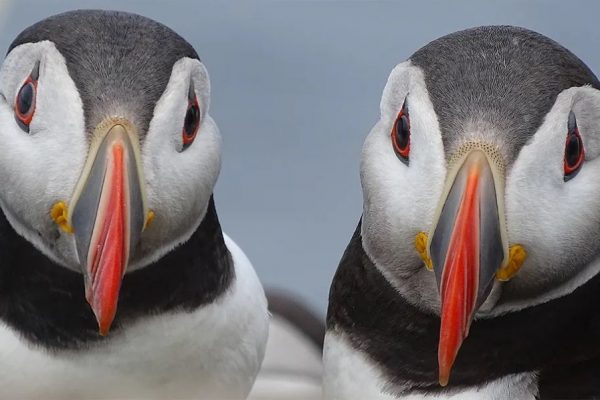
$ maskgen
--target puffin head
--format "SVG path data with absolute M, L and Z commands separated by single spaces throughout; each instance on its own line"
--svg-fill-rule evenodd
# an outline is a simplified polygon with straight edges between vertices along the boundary
M 107 335 L 116 311 L 123 274 L 147 266 L 189 238 L 205 215 L 220 168 L 220 133 L 209 115 L 210 85 L 207 71 L 192 46 L 170 29 L 150 19 L 127 13 L 103 11 L 74 11 L 48 18 L 26 29 L 12 43 L 0 70 L 0 152 L 0 206 L 14 230 L 60 266 L 81 273 L 87 299 L 95 315 L 102 335 Z
M 363 247 L 376 266 L 406 300 L 425 311 L 441 316 L 438 356 L 440 385 L 447 385 L 452 365 L 474 318 L 491 318 L 567 295 L 599 272 L 600 264 L 600 138 L 600 83 L 588 67 L 568 50 L 542 35 L 520 28 L 499 26 L 470 29 L 437 39 L 394 68 L 385 87 L 381 101 L 381 116 L 364 143 L 361 167 L 364 207 L 362 228 Z

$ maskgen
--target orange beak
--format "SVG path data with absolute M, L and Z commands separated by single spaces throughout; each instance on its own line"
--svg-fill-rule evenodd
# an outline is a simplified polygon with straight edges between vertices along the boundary
M 97 142 L 97 146 L 92 146 L 91 156 L 77 189 L 71 208 L 71 222 L 74 232 L 78 253 L 85 279 L 86 298 L 96 317 L 101 335 L 107 335 L 116 314 L 121 283 L 129 261 L 129 257 L 139 240 L 144 224 L 144 205 L 135 149 L 132 138 L 123 124 L 113 124 Z
M 429 251 L 439 288 L 441 299 L 441 324 L 438 351 L 439 381 L 442 386 L 448 385 L 451 370 L 463 341 L 468 335 L 471 322 L 476 311 L 488 297 L 492 287 L 496 270 L 501 267 L 508 251 L 503 233 L 504 227 L 498 201 L 496 180 L 486 154 L 480 150 L 473 150 L 464 157 L 459 164 L 454 177 L 450 180 L 437 223 L 430 241 Z

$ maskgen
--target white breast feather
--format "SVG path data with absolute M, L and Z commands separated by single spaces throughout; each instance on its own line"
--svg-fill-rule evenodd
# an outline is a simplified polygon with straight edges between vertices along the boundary
M 13 330 L 0 322 L 0 398 L 5 399 L 170 399 L 177 398 L 194 399 L 241 399 L 247 397 L 263 359 L 268 331 L 268 316 L 266 299 L 261 285 L 249 261 L 241 250 L 229 237 L 225 236 L 225 242 L 233 257 L 236 276 L 231 288 L 215 302 L 192 312 L 176 312 L 143 318 L 115 335 L 109 341 L 89 350 L 51 353 L 43 349 L 34 347 L 21 340 Z
M 405 394 L 394 396 L 384 389 L 389 385 L 388 380 L 379 366 L 367 358 L 365 354 L 355 350 L 348 344 L 346 339 L 335 333 L 328 332 L 325 341 L 324 355 L 325 371 L 323 386 L 324 390 L 324 400 L 362 400 L 366 399 L 379 400 L 440 400 L 444 399 L 461 400 L 479 400 L 483 399 L 496 400 L 514 399 L 525 400 L 534 400 L 538 392 L 537 383 L 537 376 L 535 372 L 508 375 L 479 387 L 472 387 L 458 392 L 439 394 Z M 394 392 L 400 393 L 404 390 L 410 391 L 409 385 L 405 387 L 399 386 L 393 388 Z

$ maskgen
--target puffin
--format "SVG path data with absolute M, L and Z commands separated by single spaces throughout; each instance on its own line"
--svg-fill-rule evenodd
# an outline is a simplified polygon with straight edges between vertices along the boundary
M 216 122 L 210 117 L 210 82 L 208 73 L 193 47 L 170 28 L 142 16 L 122 12 L 89 10 L 68 12 L 42 20 L 21 32 L 11 44 L 0 70 L 0 204 L 0 399 L 164 399 L 168 398 L 243 399 L 249 394 L 263 359 L 268 334 L 269 318 L 265 294 L 252 265 L 240 248 L 222 230 L 215 207 L 213 191 L 221 166 L 221 137 Z
M 324 399 L 513 399 L 596 398 L 600 393 L 600 236 L 600 82 L 589 68 L 569 50 L 539 33 L 513 26 L 484 26 L 456 32 L 430 42 L 392 70 L 382 94 L 379 118 L 365 140 L 362 150 L 360 172 L 363 195 L 363 213 L 334 277 L 330 291 L 324 354 Z

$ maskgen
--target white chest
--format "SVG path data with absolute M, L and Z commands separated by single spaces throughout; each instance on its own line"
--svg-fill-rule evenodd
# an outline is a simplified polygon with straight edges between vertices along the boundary
M 364 399 L 393 400 L 440 400 L 444 399 L 463 400 L 479 400 L 483 399 L 498 400 L 512 399 L 527 400 L 534 400 L 537 393 L 537 378 L 535 373 L 524 373 L 506 376 L 480 387 L 475 387 L 462 391 L 449 394 L 412 394 L 408 392 L 400 395 L 392 395 L 390 390 L 385 390 L 388 385 L 387 380 L 376 365 L 363 354 L 353 349 L 344 338 L 336 334 L 328 332 L 325 339 L 324 356 L 325 368 L 323 386 L 324 400 L 360 400 Z M 395 387 L 395 392 L 402 391 L 402 387 Z
M 227 243 L 234 257 L 236 268 L 236 278 L 231 288 L 215 302 L 192 312 L 178 312 L 141 319 L 99 346 L 83 351 L 60 352 L 52 354 L 42 349 L 33 347 L 18 337 L 11 329 L 0 323 L 0 398 L 37 399 L 121 399 L 211 398 L 244 399 L 250 390 L 263 359 L 268 329 L 268 317 L 265 297 L 254 271 L 239 249 L 233 250 L 231 243 Z

